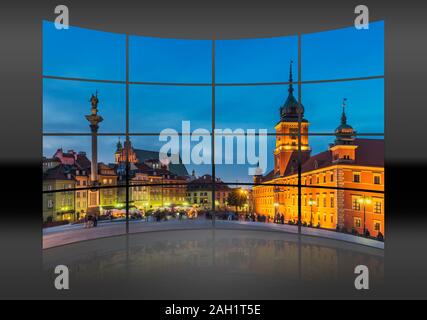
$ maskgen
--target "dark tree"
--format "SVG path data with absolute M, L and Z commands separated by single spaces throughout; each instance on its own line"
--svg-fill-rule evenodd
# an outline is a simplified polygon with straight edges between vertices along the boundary
M 234 189 L 233 191 L 229 193 L 227 201 L 230 206 L 235 206 L 236 210 L 236 215 L 237 213 L 239 208 L 243 207 L 246 204 L 247 200 L 247 194 L 244 192 L 242 192 L 242 189 Z

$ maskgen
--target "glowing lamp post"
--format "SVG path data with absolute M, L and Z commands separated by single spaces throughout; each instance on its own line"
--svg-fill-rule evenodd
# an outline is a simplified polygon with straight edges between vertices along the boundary
M 312 199 L 311 198 L 308 202 L 308 203 L 310 207 L 310 226 L 313 226 L 313 206 L 317 205 L 316 204 L 316 201 Z
M 244 197 L 245 195 L 246 202 L 248 199 L 248 194 L 247 196 L 248 191 L 243 189 L 241 189 L 240 192 Z
M 363 215 L 364 213 L 363 220 L 363 235 L 365 235 L 366 231 L 366 205 L 368 205 L 372 202 L 370 198 L 365 196 L 362 196 L 362 197 L 358 199 L 358 202 L 363 205 Z
M 275 213 L 275 221 L 273 222 L 278 222 L 278 213 L 279 203 L 277 202 L 274 203 Z

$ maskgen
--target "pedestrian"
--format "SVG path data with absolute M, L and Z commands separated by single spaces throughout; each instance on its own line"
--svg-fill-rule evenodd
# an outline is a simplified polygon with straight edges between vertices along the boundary
M 93 217 L 93 226 L 96 227 L 97 227 L 97 217 L 95 214 Z

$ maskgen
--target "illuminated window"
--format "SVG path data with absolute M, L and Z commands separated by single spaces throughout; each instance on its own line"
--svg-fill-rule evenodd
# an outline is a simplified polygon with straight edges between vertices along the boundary
M 359 218 L 354 218 L 354 227 L 359 228 L 361 227 L 361 219 Z
M 361 206 L 359 201 L 360 197 L 353 197 L 352 200 L 352 209 L 356 211 L 360 211 L 361 210 Z
M 382 205 L 381 201 L 374 201 L 374 205 L 373 209 L 374 213 L 380 214 L 382 211 Z
M 375 231 L 380 232 L 381 230 L 381 222 L 379 221 L 374 221 L 374 229 Z

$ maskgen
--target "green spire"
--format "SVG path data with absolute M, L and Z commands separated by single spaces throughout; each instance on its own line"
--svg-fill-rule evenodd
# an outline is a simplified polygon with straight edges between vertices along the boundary
M 347 105 L 347 98 L 343 98 L 342 107 L 342 113 L 341 120 L 341 124 L 346 125 L 347 123 L 347 118 L 345 112 L 345 108 Z
M 118 139 L 118 141 L 116 145 L 116 153 L 117 153 L 121 152 L 123 148 L 120 140 L 120 136 Z
M 289 86 L 288 91 L 290 95 L 292 95 L 294 90 L 293 87 L 293 83 L 292 85 L 293 79 L 293 75 L 292 70 L 293 64 L 293 60 L 291 60 L 290 63 L 289 80 Z

